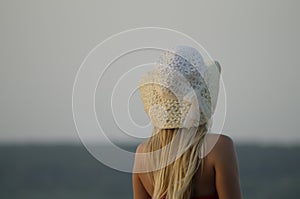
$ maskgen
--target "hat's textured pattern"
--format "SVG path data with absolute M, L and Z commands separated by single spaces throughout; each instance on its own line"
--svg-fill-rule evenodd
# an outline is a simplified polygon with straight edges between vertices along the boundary
M 192 47 L 184 46 L 177 46 L 175 49 L 163 51 L 156 64 L 153 71 L 149 72 L 140 79 L 140 93 L 144 104 L 144 108 L 154 126 L 161 128 L 174 128 L 198 126 L 205 123 L 211 116 L 215 99 L 211 99 L 210 88 L 216 89 L 215 83 L 211 84 L 206 82 L 206 80 L 218 82 L 218 75 L 212 74 L 216 71 L 211 70 L 207 73 L 207 67 L 198 51 Z M 216 91 L 213 91 L 214 95 Z M 208 73 L 210 77 L 207 76 Z

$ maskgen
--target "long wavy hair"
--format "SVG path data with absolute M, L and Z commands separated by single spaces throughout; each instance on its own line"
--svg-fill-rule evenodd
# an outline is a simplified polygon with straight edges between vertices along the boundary
M 196 132 L 191 138 L 182 131 L 178 128 L 170 129 L 154 129 L 151 138 L 145 142 L 145 146 L 143 148 L 144 152 L 150 154 L 147 160 L 147 164 L 156 167 L 159 165 L 160 167 L 150 173 L 150 178 L 154 188 L 152 199 L 159 199 L 163 198 L 170 199 L 189 199 L 192 195 L 193 189 L 192 184 L 194 175 L 201 164 L 201 169 L 203 172 L 203 159 L 201 159 L 202 146 L 204 138 L 207 132 L 207 128 L 206 123 L 196 128 Z M 180 154 L 171 163 L 167 163 L 175 152 Z M 150 152 L 159 151 L 158 155 Z M 170 145 L 170 148 L 166 149 L 166 145 Z M 177 142 L 173 141 L 177 138 Z M 183 150 L 183 153 L 179 153 Z M 187 146 L 187 141 L 189 142 Z

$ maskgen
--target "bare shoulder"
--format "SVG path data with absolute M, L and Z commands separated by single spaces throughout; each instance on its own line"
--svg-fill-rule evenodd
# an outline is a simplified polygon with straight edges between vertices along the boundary
M 143 142 L 138 145 L 136 149 L 136 153 L 143 153 L 144 148 L 147 141 L 147 140 Z
M 224 134 L 220 134 L 222 135 L 219 135 L 219 138 L 217 144 L 218 147 L 232 147 L 234 145 L 234 141 L 233 140 L 230 136 Z
M 223 134 L 214 134 L 212 133 L 207 135 L 207 140 L 209 141 L 213 141 L 215 142 L 215 146 L 212 148 L 217 149 L 223 149 L 221 148 L 226 149 L 228 147 L 232 147 L 234 146 L 234 142 L 232 138 L 230 136 Z
M 242 198 L 241 194 L 239 178 L 239 170 L 238 165 L 237 156 L 233 139 L 227 135 L 219 135 L 218 139 L 210 154 L 213 165 L 215 172 L 216 187 L 218 194 L 219 198 L 223 198 L 240 199 Z M 212 135 L 215 136 L 217 135 Z
M 212 144 L 211 145 L 210 153 L 209 154 L 210 158 L 214 160 L 214 161 L 221 160 L 228 157 L 229 156 L 235 155 L 235 145 L 233 140 L 230 136 L 222 134 L 209 134 L 207 137 L 208 143 Z
M 134 166 L 133 171 L 134 175 L 138 176 L 142 174 L 139 171 L 143 170 L 144 164 L 143 165 L 144 160 L 144 156 L 140 156 L 140 153 L 144 153 L 144 148 L 145 142 L 143 142 L 139 144 L 138 145 L 135 150 L 135 155 Z

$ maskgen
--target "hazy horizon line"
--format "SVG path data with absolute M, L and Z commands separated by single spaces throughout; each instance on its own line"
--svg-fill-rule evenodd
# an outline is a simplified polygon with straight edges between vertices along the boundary
M 58 141 L 59 140 L 51 141 L 40 141 L 35 140 L 33 141 L 0 141 L 0 146 L 52 146 L 81 146 L 85 147 L 83 143 L 79 141 L 68 141 L 64 140 Z M 300 147 L 300 141 L 289 142 L 285 141 L 286 142 L 270 141 L 257 141 L 252 140 L 246 141 L 236 140 L 234 141 L 236 146 L 270 146 L 291 147 Z M 113 140 L 112 143 L 118 146 L 119 145 L 132 146 L 137 145 L 142 142 L 124 141 L 119 141 Z M 96 142 L 90 142 L 91 145 L 111 146 L 111 145 L 107 143 L 100 142 L 94 143 Z

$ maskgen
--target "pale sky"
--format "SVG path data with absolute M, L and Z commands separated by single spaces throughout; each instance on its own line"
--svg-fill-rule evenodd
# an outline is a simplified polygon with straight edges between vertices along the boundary
M 78 142 L 79 138 L 77 134 L 72 115 L 72 89 L 77 71 L 90 50 L 109 36 L 128 29 L 149 26 L 169 28 L 185 33 L 202 44 L 212 57 L 220 62 L 223 68 L 222 75 L 226 89 L 227 101 L 227 111 L 225 125 L 222 133 L 232 136 L 234 140 L 241 142 L 294 143 L 300 143 L 299 123 L 300 107 L 299 77 L 300 67 L 298 60 L 300 41 L 300 24 L 299 1 L 293 0 L 280 1 L 276 0 L 230 1 L 153 1 L 119 1 L 118 3 L 97 1 L 31 1 L 0 1 L 0 25 L 1 29 L 0 40 L 0 142 Z

